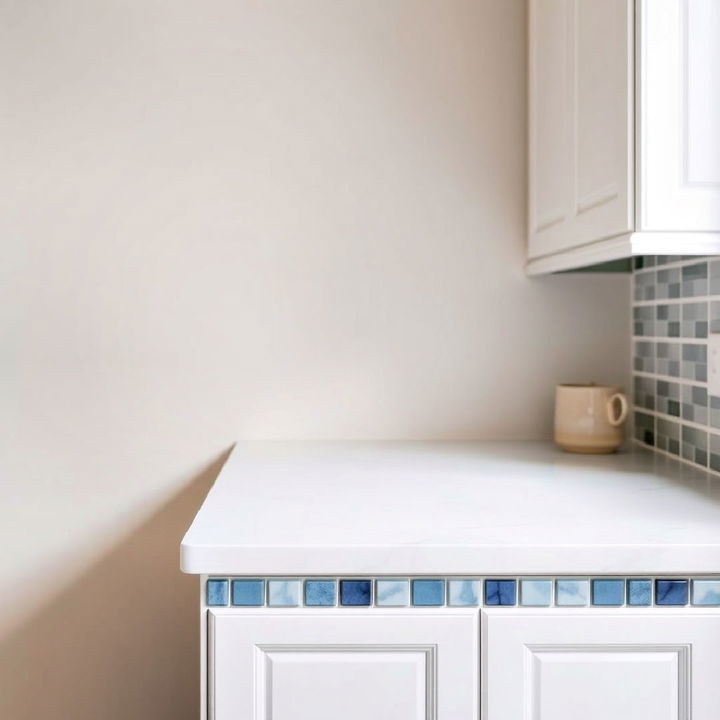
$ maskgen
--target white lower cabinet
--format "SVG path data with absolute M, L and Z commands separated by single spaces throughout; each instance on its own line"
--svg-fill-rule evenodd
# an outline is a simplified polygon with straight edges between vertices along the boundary
M 620 610 L 600 611 L 587 609 L 563 611 L 547 610 L 483 611 L 481 632 L 483 651 L 483 717 L 487 720 L 692 720 L 717 720 L 720 716 L 720 613 L 698 611 Z
M 209 717 L 215 720 L 435 720 L 476 720 L 479 715 L 479 619 L 478 610 L 350 610 L 346 609 L 269 611 L 211 610 L 208 623 L 209 659 Z
M 415 609 L 213 609 L 208 611 L 208 716 L 210 720 L 482 720 L 716 720 L 720 717 L 720 611 L 699 609 L 599 609 L 447 608 Z

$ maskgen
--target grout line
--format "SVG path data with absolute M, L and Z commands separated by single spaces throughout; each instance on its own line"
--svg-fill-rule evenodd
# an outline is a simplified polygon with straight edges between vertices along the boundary
M 674 337 L 652 336 L 640 336 L 632 335 L 632 341 L 660 342 L 676 344 L 708 345 L 708 338 L 692 338 Z
M 676 384 L 707 388 L 709 383 L 675 376 L 670 376 L 657 373 L 652 373 L 644 371 L 633 370 L 633 375 L 650 379 L 655 379 L 660 381 L 671 382 Z
M 698 304 L 715 301 L 720 301 L 720 294 L 704 295 L 691 297 L 671 298 L 657 298 L 650 300 L 640 300 L 634 299 L 632 302 L 633 306 L 644 307 L 650 307 L 659 305 L 686 304 L 691 304 L 696 303 Z

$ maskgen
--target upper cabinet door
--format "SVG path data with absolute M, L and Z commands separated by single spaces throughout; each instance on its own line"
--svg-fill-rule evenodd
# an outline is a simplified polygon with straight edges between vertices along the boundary
M 613 610 L 609 612 L 586 610 L 553 611 L 483 611 L 482 631 L 484 673 L 483 698 L 485 720 L 607 720 L 612 719 L 657 720 L 718 720 L 720 704 L 720 614 L 715 611 Z
M 640 126 L 639 229 L 669 231 L 720 231 L 720 0 L 639 0 L 639 98 Z
M 209 720 L 477 720 L 479 712 L 479 650 L 478 611 L 442 609 L 438 611 L 394 610 L 353 611 L 348 609 L 275 611 L 210 610 L 209 617 Z
M 529 257 L 535 258 L 629 232 L 634 229 L 634 13 L 632 0 L 529 0 Z

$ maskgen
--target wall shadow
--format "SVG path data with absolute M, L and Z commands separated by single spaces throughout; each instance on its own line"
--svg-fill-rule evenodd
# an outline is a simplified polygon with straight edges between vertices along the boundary
M 7 720 L 151 720 L 195 720 L 199 714 L 199 664 L 198 577 L 183 575 L 179 569 L 179 542 L 226 458 L 229 450 L 213 462 L 141 526 L 0 643 L 0 718 Z

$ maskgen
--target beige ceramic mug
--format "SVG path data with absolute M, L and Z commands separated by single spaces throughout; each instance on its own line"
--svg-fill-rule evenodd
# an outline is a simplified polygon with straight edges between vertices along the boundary
M 628 402 L 626 396 L 616 387 L 591 384 L 581 385 L 564 384 L 556 386 L 555 419 L 554 437 L 557 445 L 569 452 L 598 454 L 614 452 L 621 445 L 623 438 L 622 426 L 628 416 Z

